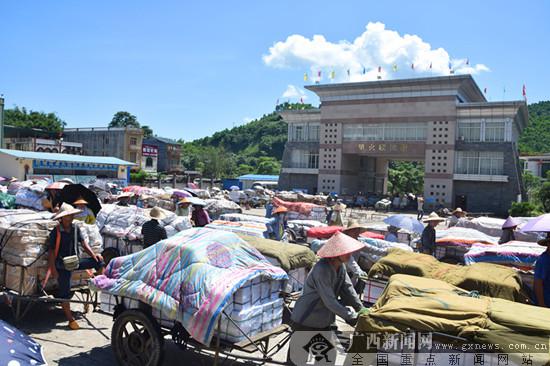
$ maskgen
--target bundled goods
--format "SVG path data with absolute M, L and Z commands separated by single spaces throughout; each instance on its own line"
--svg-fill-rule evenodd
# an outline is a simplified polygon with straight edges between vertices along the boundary
M 303 193 L 298 193 L 297 196 L 297 200 L 301 202 L 312 203 L 318 205 L 326 205 L 327 201 L 327 197 L 326 196 L 316 195 L 311 195 Z
M 222 214 L 235 213 L 242 213 L 242 209 L 238 204 L 229 200 L 223 199 L 217 200 L 219 199 L 207 199 L 205 209 L 208 213 L 211 219 L 215 220 L 219 218 Z
M 464 256 L 468 251 L 472 245 L 476 244 L 480 245 L 491 246 L 498 245 L 498 238 L 489 236 L 477 230 L 461 227 L 454 226 L 446 230 L 440 230 L 436 231 L 436 246 L 435 257 L 439 259 L 447 257 L 451 257 L 461 262 L 464 260 Z
M 81 235 L 83 240 L 87 242 L 90 247 L 95 254 L 101 254 L 103 251 L 103 239 L 100 233 L 98 225 L 89 225 L 75 219 L 74 223 L 80 230 Z M 89 258 L 89 255 L 82 249 L 80 254 L 81 258 Z
M 284 201 L 291 202 L 297 202 L 298 200 L 298 194 L 295 192 L 281 191 L 283 192 L 279 192 L 276 194 L 276 198 L 277 198 Z
M 502 233 L 502 226 L 505 221 L 504 219 L 484 217 L 479 217 L 472 220 L 461 218 L 456 225 L 456 227 L 460 227 L 474 229 L 492 237 L 500 237 Z M 516 240 L 524 242 L 536 242 L 541 238 L 538 233 L 530 232 L 522 232 L 520 228 L 532 218 L 513 218 L 520 224 L 519 229 L 514 232 Z
M 504 244 L 492 246 L 474 244 L 464 256 L 465 263 L 469 265 L 482 262 L 498 264 L 516 268 L 524 271 L 533 272 L 537 259 L 546 249 L 538 244 L 529 242 L 512 241 Z
M 285 207 L 289 211 L 287 215 L 288 215 L 289 220 L 298 219 L 310 219 L 319 221 L 324 220 L 326 215 L 325 211 L 325 207 L 317 205 L 311 203 L 297 202 L 291 202 L 285 201 L 275 197 L 272 201 L 276 207 Z
M 219 316 L 227 308 L 226 314 L 240 313 L 239 321 L 254 319 L 255 329 L 251 332 L 265 330 L 278 323 L 280 303 L 272 303 L 278 299 L 276 295 L 287 275 L 282 269 L 272 265 L 256 250 L 234 234 L 221 231 L 202 228 L 197 228 L 184 231 L 155 245 L 134 254 L 113 259 L 107 267 L 104 275 L 95 277 L 92 282 L 100 291 L 127 298 L 141 301 L 151 306 L 154 314 L 159 311 L 167 318 L 180 322 L 194 340 L 209 346 L 218 323 Z M 262 312 L 266 311 L 266 318 L 258 321 L 255 308 L 249 316 L 242 311 L 253 306 L 262 306 Z M 233 331 L 226 328 L 226 333 L 235 335 Z
M 47 182 L 45 181 L 40 181 L 36 184 L 26 184 L 21 187 L 20 188 L 15 195 L 15 201 L 16 205 L 25 207 L 32 208 L 39 211 L 44 210 L 42 202 L 47 196 L 44 190 Z
M 131 241 L 142 240 L 141 229 L 142 225 L 151 219 L 149 215 L 150 209 L 139 208 L 136 206 L 128 206 L 128 207 L 105 204 L 102 208 L 97 217 L 96 222 L 102 234 L 116 238 L 122 238 Z M 169 237 L 173 235 L 177 232 L 191 228 L 190 218 L 177 216 L 173 212 L 162 210 L 166 217 L 159 222 L 165 229 Z M 104 247 L 109 247 L 106 242 Z
M 264 224 L 268 222 L 270 218 L 267 218 L 259 216 L 249 215 L 236 213 L 232 213 L 230 214 L 224 214 L 220 215 L 219 219 L 223 221 L 240 222 L 253 222 L 262 223 Z
M 22 266 L 27 267 L 34 263 L 46 253 L 48 249 L 50 232 L 57 226 L 57 222 L 50 220 L 51 214 L 47 212 L 38 213 L 28 210 L 0 210 L 0 253 L 2 260 L 12 265 Z
M 205 226 L 208 227 L 207 228 L 232 232 L 238 234 L 242 234 L 262 238 L 264 237 L 264 233 L 267 229 L 265 224 L 257 222 L 236 222 L 228 221 L 216 220 Z
M 302 226 L 305 228 L 309 229 L 310 228 L 325 227 L 328 225 L 326 224 L 316 220 L 289 220 L 288 222 L 289 224 L 293 224 L 298 226 Z
M 405 244 L 385 241 L 386 240 L 368 238 L 364 237 L 359 237 L 358 240 L 365 244 L 365 248 L 360 251 L 357 256 L 359 264 L 363 270 L 367 271 L 377 262 L 382 258 L 386 256 L 391 248 L 395 248 L 400 249 L 404 251 L 411 252 L 413 251 L 411 247 Z
M 307 232 L 307 237 L 309 238 L 322 239 L 328 239 L 338 232 L 342 231 L 344 228 L 340 226 L 323 226 L 319 227 L 313 227 L 308 229 Z
M 16 200 L 15 196 L 4 192 L 0 192 L 0 208 L 8 209 L 12 209 L 15 208 L 16 204 Z

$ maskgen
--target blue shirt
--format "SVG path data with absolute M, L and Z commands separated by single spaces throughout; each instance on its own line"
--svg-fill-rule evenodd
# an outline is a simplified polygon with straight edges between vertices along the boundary
M 280 215 L 271 218 L 266 224 L 267 229 L 264 233 L 264 237 L 270 239 L 270 234 L 274 234 L 274 240 L 281 241 L 285 233 L 286 225 L 285 221 L 283 219 Z
M 543 281 L 543 294 L 546 307 L 550 307 L 550 254 L 546 251 L 540 255 L 536 262 L 534 278 Z

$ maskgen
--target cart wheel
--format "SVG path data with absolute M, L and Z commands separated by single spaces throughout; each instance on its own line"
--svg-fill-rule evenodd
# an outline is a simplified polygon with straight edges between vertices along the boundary
M 163 352 L 163 339 L 158 325 L 155 321 L 139 310 L 125 310 L 115 321 L 112 330 L 111 342 L 115 356 L 119 365 L 128 366 L 159 366 L 162 364 Z

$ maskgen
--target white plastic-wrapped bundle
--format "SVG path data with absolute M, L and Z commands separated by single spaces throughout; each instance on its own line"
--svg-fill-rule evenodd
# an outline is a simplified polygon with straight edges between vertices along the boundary
M 365 244 L 365 248 L 360 251 L 357 256 L 363 259 L 358 261 L 362 267 L 363 270 L 368 270 L 373 264 L 377 262 L 383 257 L 387 255 L 390 248 L 396 248 L 407 251 L 412 252 L 412 248 L 407 244 L 385 241 L 386 240 L 359 237 L 358 240 Z
M 79 227 L 83 240 L 85 240 L 95 254 L 101 254 L 103 250 L 103 239 L 99 231 L 98 225 L 89 225 L 84 223 L 80 221 L 74 221 L 77 226 Z M 88 258 L 89 256 L 85 251 L 81 250 L 81 258 Z
M 207 199 L 205 208 L 209 215 L 212 220 L 218 219 L 222 214 L 233 213 L 241 213 L 242 211 L 240 206 L 234 202 L 224 199 Z
M 505 221 L 504 219 L 484 217 L 480 217 L 469 220 L 470 219 L 460 219 L 456 225 L 456 227 L 460 227 L 474 229 L 492 237 L 500 238 L 502 231 L 502 226 Z M 527 242 L 536 242 L 542 238 L 537 233 L 523 232 L 520 230 L 515 230 L 515 240 Z M 532 218 L 515 218 L 516 221 L 520 223 L 519 229 Z
M 267 218 L 259 216 L 249 215 L 237 213 L 230 213 L 228 214 L 224 214 L 220 215 L 219 219 L 224 221 L 239 222 L 249 222 L 266 223 L 270 220 Z

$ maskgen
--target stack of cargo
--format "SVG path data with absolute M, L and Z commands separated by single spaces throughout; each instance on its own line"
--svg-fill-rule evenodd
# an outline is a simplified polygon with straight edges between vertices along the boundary
M 298 202 L 293 202 L 285 201 L 275 197 L 272 201 L 276 207 L 285 207 L 288 211 L 287 216 L 288 220 L 306 220 L 325 221 L 326 217 L 326 210 L 324 206 L 316 205 L 312 203 Z
M 48 184 L 48 181 L 43 180 L 36 182 L 32 181 L 28 181 L 22 182 L 18 187 L 18 189 L 15 193 L 15 202 L 17 206 L 20 206 L 34 209 L 40 211 L 44 210 L 42 202 L 46 197 L 45 188 Z
M 211 219 L 214 220 L 218 219 L 222 214 L 238 213 L 242 213 L 242 210 L 240 206 L 234 202 L 224 199 L 207 199 L 205 209 L 208 213 Z

